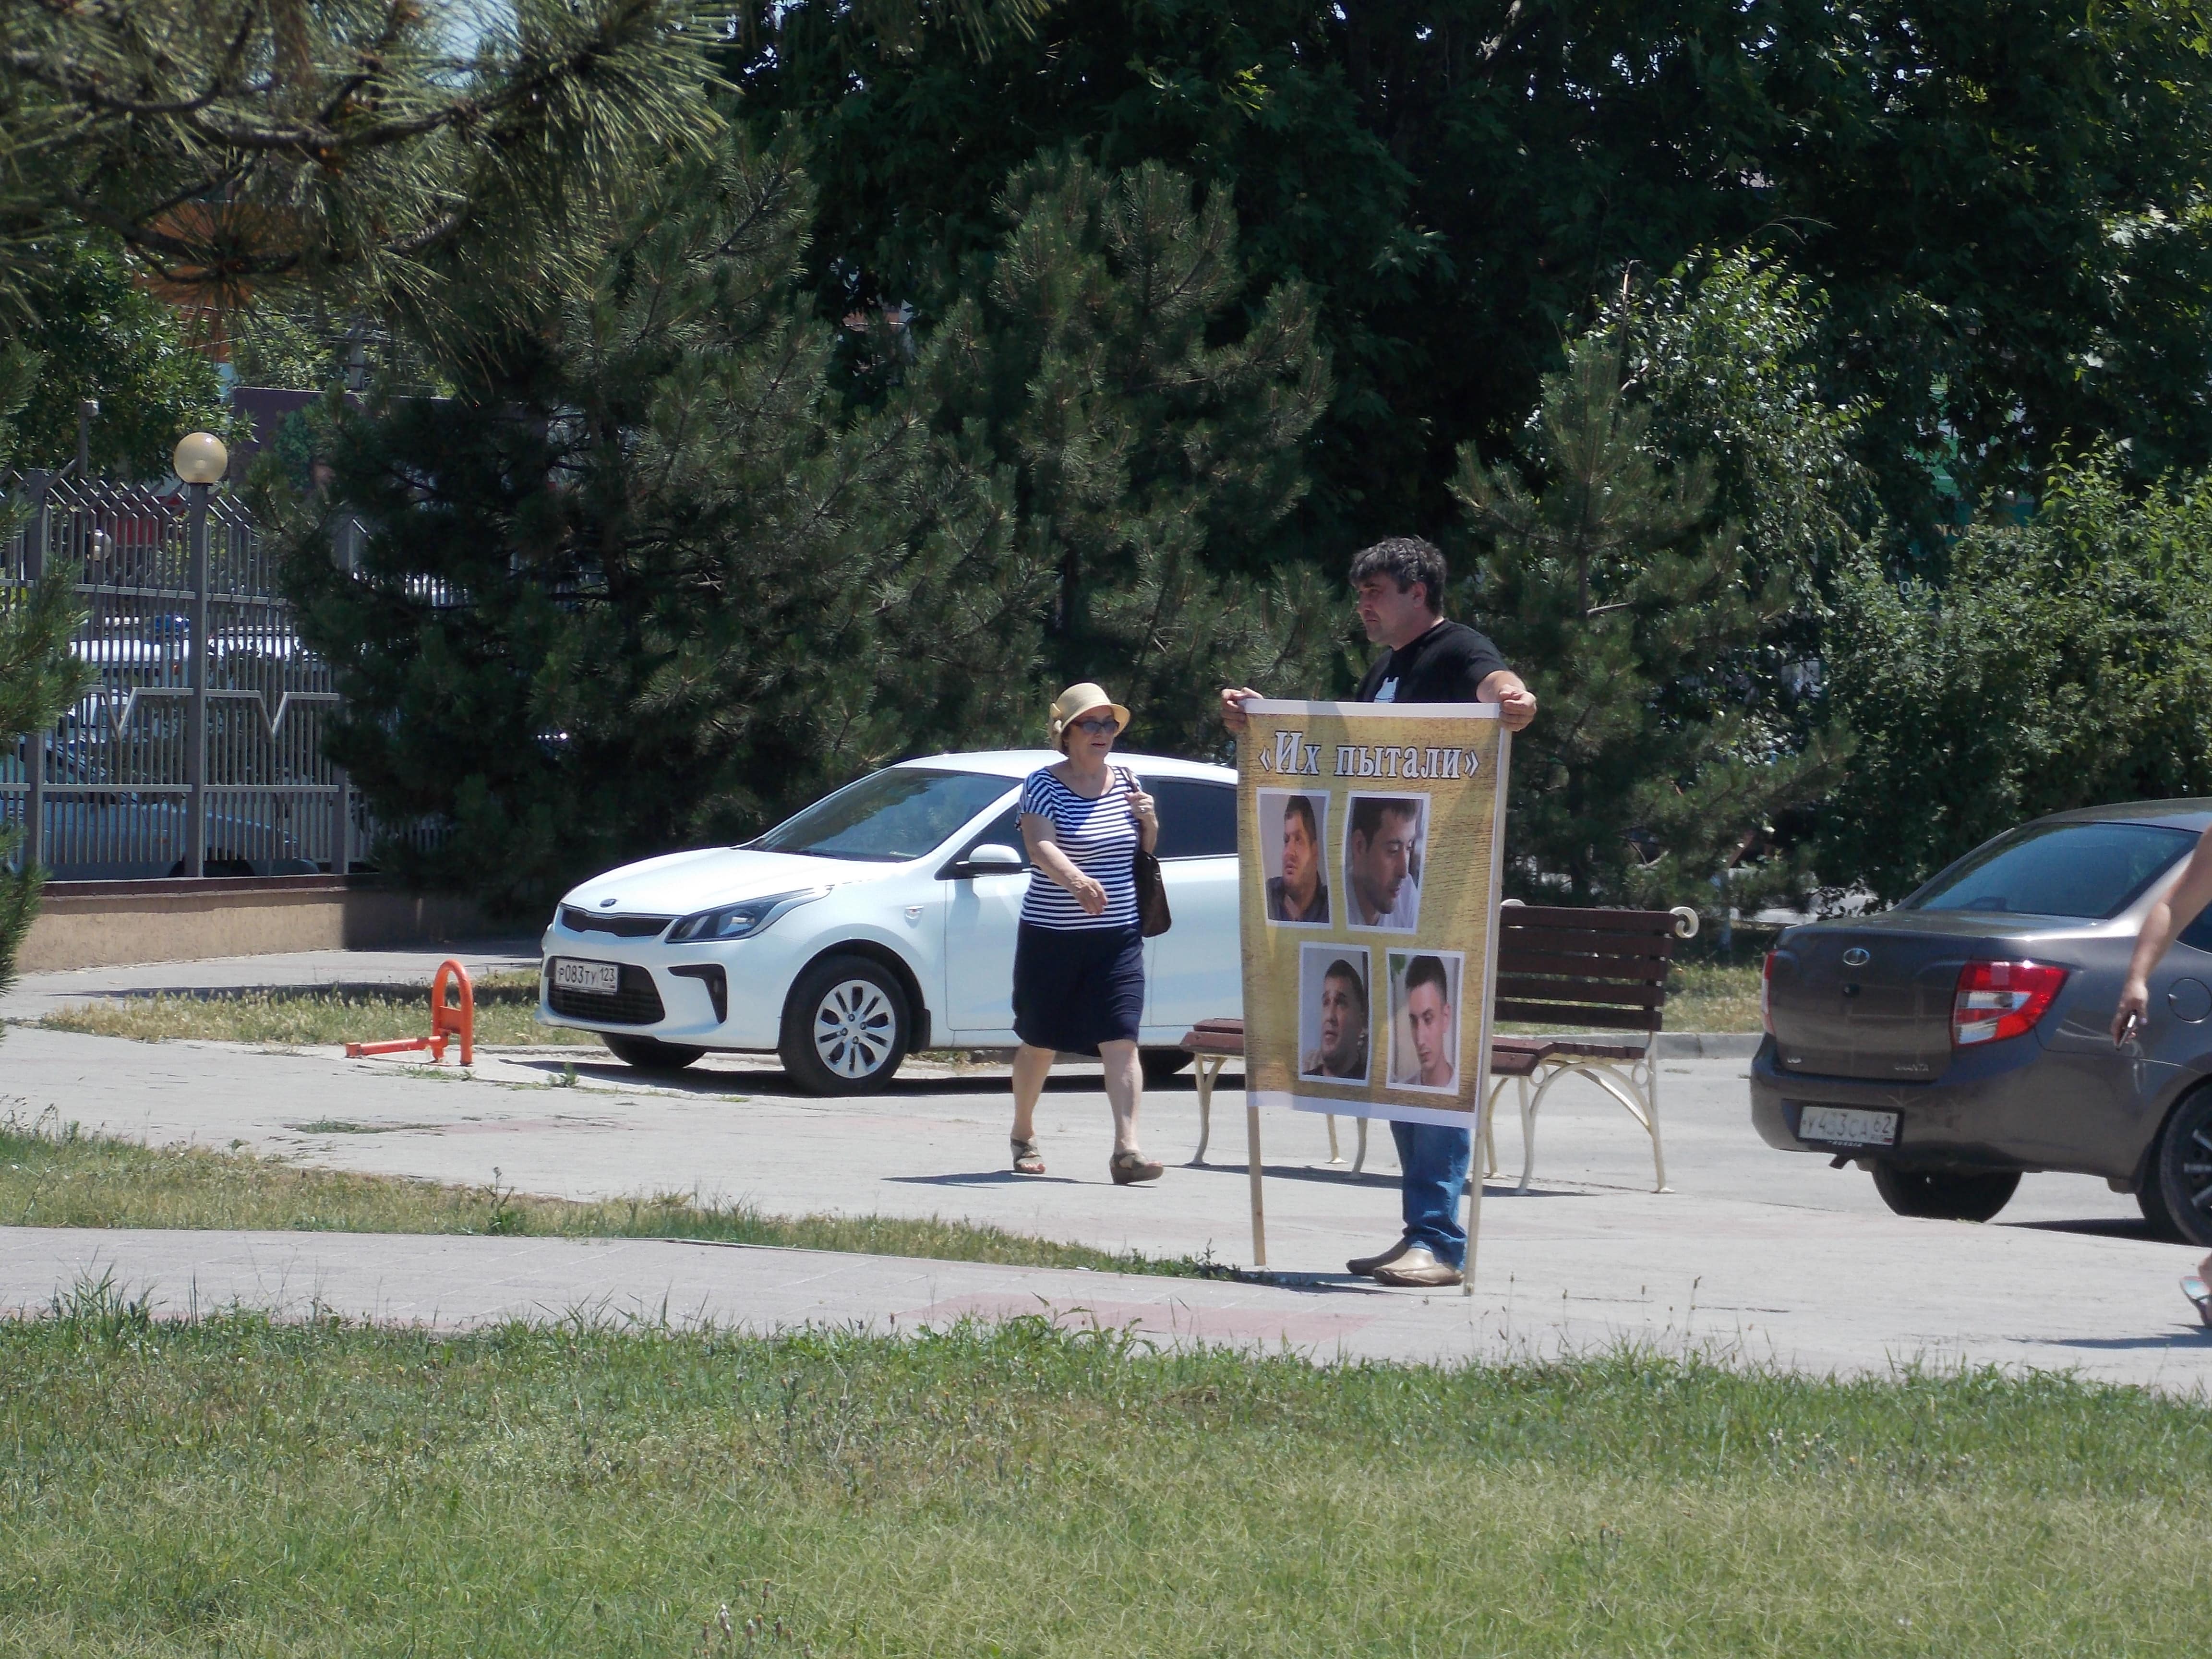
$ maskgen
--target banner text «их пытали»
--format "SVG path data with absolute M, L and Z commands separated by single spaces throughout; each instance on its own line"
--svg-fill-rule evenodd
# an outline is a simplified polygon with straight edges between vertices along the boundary
M 1479 769 L 1480 755 L 1473 749 L 1334 744 L 1334 776 L 1449 781 L 1472 777 Z M 1262 750 L 1256 761 L 1261 772 L 1287 775 L 1322 775 L 1322 745 L 1306 743 L 1301 730 L 1278 730 L 1273 750 Z

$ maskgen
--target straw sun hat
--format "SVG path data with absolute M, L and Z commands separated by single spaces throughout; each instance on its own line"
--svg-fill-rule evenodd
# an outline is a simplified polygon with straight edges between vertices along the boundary
M 1048 728 L 1052 742 L 1057 747 L 1068 726 L 1083 716 L 1102 708 L 1110 712 L 1117 723 L 1117 732 L 1127 729 L 1132 718 L 1128 708 L 1114 702 L 1100 684 L 1085 682 L 1069 686 L 1056 697 L 1048 708 Z

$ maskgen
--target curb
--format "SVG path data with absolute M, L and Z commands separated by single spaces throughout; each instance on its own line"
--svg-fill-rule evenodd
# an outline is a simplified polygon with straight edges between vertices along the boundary
M 1749 1059 L 1754 1055 L 1764 1040 L 1764 1033 L 1705 1033 L 1661 1031 L 1656 1036 L 1653 1049 L 1658 1058 Z

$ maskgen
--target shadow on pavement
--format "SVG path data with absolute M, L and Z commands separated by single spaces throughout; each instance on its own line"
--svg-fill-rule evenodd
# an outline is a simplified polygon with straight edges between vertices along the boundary
M 956 1187 L 993 1187 L 1021 1184 L 1085 1184 L 1079 1178 L 1067 1176 L 1040 1175 L 1021 1175 L 1010 1170 L 993 1170 L 970 1173 L 952 1173 L 932 1176 L 886 1176 L 882 1179 L 890 1183 Z
M 2138 1218 L 2088 1218 L 2078 1219 L 2051 1219 L 1994 1224 L 2005 1228 L 2069 1233 L 2084 1236 L 2120 1238 L 2154 1243 L 2167 1243 L 2153 1234 L 2147 1223 Z
M 780 1069 L 738 1071 L 639 1068 L 607 1058 L 577 1060 L 538 1054 L 514 1063 L 553 1077 L 572 1067 L 578 1077 L 614 1085 L 642 1084 L 674 1091 L 719 1097 L 736 1093 L 807 1100 L 834 1101 L 970 1095 L 1012 1095 L 1011 1078 L 1006 1073 L 992 1072 L 967 1077 L 900 1076 L 872 1095 L 817 1096 L 797 1085 Z M 1104 1091 L 1103 1078 L 1086 1075 L 1053 1075 L 1043 1085 L 1046 1096 L 1102 1095 Z M 1174 1079 L 1164 1085 L 1146 1084 L 1146 1095 L 1191 1093 L 1194 1088 L 1188 1079 Z M 1219 1088 L 1242 1088 L 1242 1078 L 1233 1073 L 1220 1079 Z
M 1254 1284 L 1310 1294 L 1351 1294 L 1371 1297 L 1388 1297 L 1400 1293 L 1365 1278 L 1345 1273 L 1279 1271 L 1265 1268 L 1242 1268 L 1236 1273 L 1237 1282 Z
M 981 1094 L 1012 1096 L 1010 1079 L 1000 1074 L 972 1078 L 899 1078 L 872 1095 L 817 1096 L 799 1086 L 780 1071 L 659 1071 L 634 1067 L 615 1061 L 576 1062 L 534 1058 L 518 1063 L 552 1078 L 571 1066 L 579 1078 L 620 1086 L 641 1085 L 676 1092 L 719 1097 L 736 1094 L 834 1103 Z M 1054 1078 L 1045 1085 L 1045 1095 L 1102 1094 L 1103 1084 L 1097 1079 Z
M 2094 1339 L 2038 1339 L 2045 1346 L 2103 1352 L 2138 1351 L 2142 1350 L 2196 1351 L 2212 1345 L 2212 1328 L 2200 1327 L 2186 1328 L 2177 1334 L 2161 1337 Z

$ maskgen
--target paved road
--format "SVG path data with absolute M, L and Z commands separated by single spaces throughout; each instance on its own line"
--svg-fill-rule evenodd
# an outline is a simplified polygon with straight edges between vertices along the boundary
M 167 991 L 182 993 L 353 983 L 419 983 L 426 987 L 436 966 L 449 956 L 459 957 L 473 975 L 535 969 L 539 959 L 536 939 L 518 937 L 437 949 L 336 950 L 216 959 L 191 963 L 158 963 L 23 975 L 0 999 L 0 1020 L 34 1020 L 70 1004 Z
M 0 1304 L 37 1306 L 98 1264 L 167 1298 L 298 1304 L 309 1293 L 344 1311 L 462 1322 L 596 1307 L 757 1325 L 800 1318 L 899 1322 L 1039 1306 L 1183 1336 L 1288 1341 L 1314 1352 L 1413 1357 L 1554 1352 L 1625 1340 L 1698 1346 L 1818 1371 L 1863 1371 L 1913 1361 L 2051 1367 L 2173 1388 L 2212 1387 L 2212 1345 L 2175 1289 L 2195 1254 L 2144 1237 L 2132 1200 L 2085 1178 L 2032 1176 L 1999 1224 L 1982 1228 L 1891 1217 L 1863 1175 L 1765 1149 L 1747 1127 L 1742 1060 L 1684 1058 L 1662 1066 L 1671 1194 L 1654 1194 L 1642 1133 L 1594 1092 L 1556 1092 L 1540 1129 L 1536 1191 L 1489 1188 L 1476 1297 L 1425 1297 L 1343 1279 L 1342 1259 L 1393 1234 L 1396 1199 L 1387 1133 L 1366 1175 L 1329 1164 L 1324 1124 L 1295 1114 L 1265 1119 L 1269 1265 L 1300 1279 L 1293 1288 L 1088 1275 L 690 1245 L 214 1235 L 0 1233 Z M 1147 1143 L 1175 1165 L 1156 1189 L 1115 1189 L 1105 1178 L 1108 1123 L 1095 1066 L 1057 1073 L 1041 1121 L 1051 1174 L 1029 1182 L 1005 1171 L 1006 1083 L 1001 1067 L 923 1069 L 872 1099 L 810 1100 L 760 1064 L 724 1057 L 658 1084 L 586 1052 L 496 1054 L 466 1080 L 319 1052 L 269 1053 L 214 1044 L 136 1044 L 16 1026 L 0 1047 L 0 1112 L 56 1115 L 111 1133 L 253 1149 L 318 1164 L 586 1198 L 674 1192 L 776 1211 L 954 1216 L 1102 1247 L 1249 1261 L 1241 1096 L 1231 1074 L 1206 1168 L 1183 1167 L 1198 1135 L 1189 1080 L 1146 1097 Z M 161 982 L 282 983 L 286 964 L 263 958 L 257 969 L 167 969 Z M 21 987 L 4 1012 L 52 1006 L 47 985 Z M 1499 1150 L 1517 1170 L 1518 1129 L 1506 1125 Z

